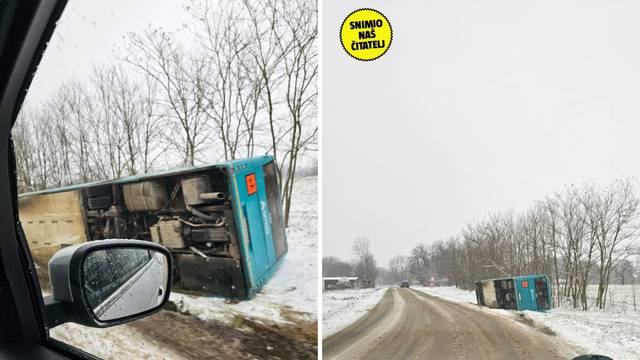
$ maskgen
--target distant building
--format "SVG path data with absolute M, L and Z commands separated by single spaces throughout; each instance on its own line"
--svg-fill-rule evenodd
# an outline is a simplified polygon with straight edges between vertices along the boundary
M 351 288 L 355 289 L 359 287 L 358 277 L 323 277 L 323 291 L 330 290 L 334 290 L 339 288 L 339 283 L 343 283 L 345 280 L 349 282 Z
M 375 280 L 365 279 L 359 281 L 359 288 L 375 288 Z

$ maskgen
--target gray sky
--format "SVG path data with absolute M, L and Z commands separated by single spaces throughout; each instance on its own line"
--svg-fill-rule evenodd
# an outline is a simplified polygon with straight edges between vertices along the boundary
M 592 180 L 604 184 L 619 176 L 640 176 L 640 46 L 638 42 L 640 4 L 630 1 L 472 1 L 323 1 L 323 12 L 323 256 L 336 255 L 350 260 L 352 240 L 360 235 L 370 237 L 379 264 L 386 266 L 393 255 L 408 253 L 417 242 L 430 242 L 457 234 L 466 223 L 498 211 L 523 209 L 564 185 Z M 339 26 L 346 15 L 359 7 L 371 7 L 385 14 L 393 26 L 394 38 L 390 50 L 379 60 L 365 63 L 350 58 L 339 45 Z
M 187 2 L 180 0 L 112 0 L 108 1 L 88 0 L 70 0 L 59 22 L 29 91 L 28 99 L 35 102 L 46 99 L 61 81 L 72 76 L 82 79 L 90 75 L 92 63 L 107 63 L 114 51 L 122 48 L 124 44 L 124 36 L 130 32 L 139 32 L 149 27 L 163 27 L 171 31 L 178 29 L 190 18 L 182 6 Z

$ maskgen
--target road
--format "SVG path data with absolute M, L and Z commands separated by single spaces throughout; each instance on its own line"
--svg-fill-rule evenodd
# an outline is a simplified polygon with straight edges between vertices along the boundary
M 135 273 L 101 303 L 96 306 L 93 310 L 95 315 L 101 320 L 111 320 L 125 317 L 129 315 L 146 311 L 156 307 L 161 303 L 165 296 L 165 291 L 167 284 L 168 265 L 165 256 L 158 252 L 144 264 L 141 264 Z
M 546 360 L 572 358 L 574 351 L 555 337 L 540 330 L 507 317 L 491 314 L 466 305 L 452 303 L 412 289 L 392 288 L 387 291 L 379 303 L 366 315 L 345 329 L 323 340 L 323 359 L 330 359 L 521 359 L 525 360 L 534 359 Z

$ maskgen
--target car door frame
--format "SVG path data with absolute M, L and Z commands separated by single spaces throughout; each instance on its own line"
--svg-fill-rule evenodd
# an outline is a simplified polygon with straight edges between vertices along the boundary
M 6 314 L 0 318 L 5 333 L 11 333 L 6 338 L 3 345 L 18 344 L 30 344 L 27 348 L 45 347 L 67 358 L 78 359 L 98 359 L 92 355 L 61 342 L 50 338 L 44 319 L 44 304 L 35 267 L 18 215 L 18 200 L 15 158 L 11 130 L 47 44 L 66 5 L 67 0 L 41 0 L 23 1 L 3 1 L 2 5 L 9 13 L 11 22 L 8 26 L 8 35 L 0 52 L 0 134 L 0 204 L 5 204 L 4 211 L 0 211 L 0 271 L 6 277 L 0 287 L 0 303 L 5 306 L 5 313 L 13 309 L 17 319 L 6 321 Z

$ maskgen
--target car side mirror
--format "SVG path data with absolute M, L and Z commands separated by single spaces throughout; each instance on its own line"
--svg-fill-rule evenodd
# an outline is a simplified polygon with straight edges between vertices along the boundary
M 71 246 L 59 250 L 49 261 L 49 276 L 53 294 L 45 297 L 45 317 L 48 329 L 69 321 L 92 327 L 106 327 L 120 324 L 147 316 L 159 310 L 169 299 L 172 281 L 172 264 L 170 252 L 162 246 L 148 241 L 132 240 L 99 240 Z

